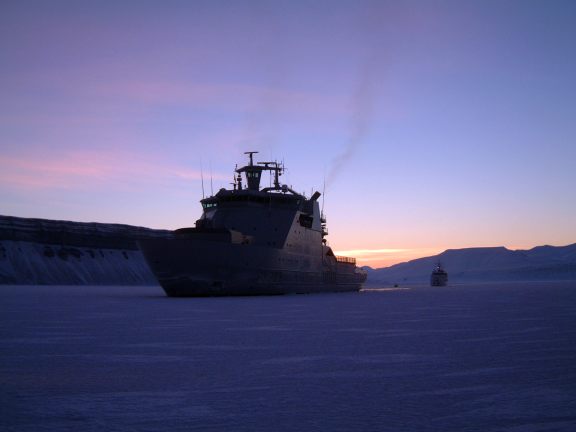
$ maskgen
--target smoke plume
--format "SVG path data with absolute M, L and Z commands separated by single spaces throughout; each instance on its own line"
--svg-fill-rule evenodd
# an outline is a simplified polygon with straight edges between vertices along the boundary
M 355 154 L 364 141 L 370 130 L 372 124 L 376 90 L 376 85 L 378 81 L 378 69 L 376 60 L 376 56 L 373 56 L 365 62 L 360 71 L 358 83 L 352 96 L 351 101 L 350 132 L 344 149 L 336 156 L 332 160 L 326 180 L 326 185 L 330 186 L 334 181 L 345 166 Z

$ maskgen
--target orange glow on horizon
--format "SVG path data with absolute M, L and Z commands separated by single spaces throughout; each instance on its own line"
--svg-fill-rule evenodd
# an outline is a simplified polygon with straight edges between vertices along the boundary
M 354 257 L 357 261 L 357 265 L 362 266 L 369 266 L 373 268 L 378 268 L 385 267 L 419 258 L 437 255 L 446 249 L 432 248 L 398 249 L 389 248 L 387 249 L 361 249 L 338 251 L 333 252 L 338 255 Z

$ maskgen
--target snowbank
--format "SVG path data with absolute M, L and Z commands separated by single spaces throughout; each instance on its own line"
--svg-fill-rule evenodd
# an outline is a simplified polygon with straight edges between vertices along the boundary
M 170 236 L 172 232 L 125 225 L 43 220 L 0 216 L 0 284 L 48 284 L 71 285 L 85 284 L 96 285 L 149 285 L 157 283 L 137 245 L 139 239 Z

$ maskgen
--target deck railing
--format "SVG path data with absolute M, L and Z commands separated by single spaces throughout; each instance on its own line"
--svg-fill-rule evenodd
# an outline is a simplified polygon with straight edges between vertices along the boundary
M 351 257 L 337 256 L 336 257 L 337 262 L 352 264 L 356 264 L 356 258 Z

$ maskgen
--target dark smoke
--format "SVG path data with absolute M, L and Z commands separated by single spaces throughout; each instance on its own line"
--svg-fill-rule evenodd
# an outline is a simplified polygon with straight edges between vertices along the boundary
M 341 153 L 334 157 L 331 163 L 326 181 L 327 186 L 331 185 L 345 166 L 355 154 L 364 141 L 370 130 L 373 118 L 376 89 L 376 85 L 378 81 L 377 70 L 375 59 L 370 59 L 364 64 L 360 74 L 358 84 L 352 97 L 351 104 L 350 134 L 348 138 L 345 146 Z
M 377 0 L 366 2 L 363 13 L 359 17 L 358 27 L 365 50 L 365 60 L 360 66 L 357 83 L 351 99 L 350 133 L 342 151 L 332 159 L 326 180 L 326 186 L 330 186 L 353 157 L 364 142 L 370 131 L 373 121 L 374 109 L 376 101 L 378 86 L 381 81 L 382 71 L 381 62 L 386 43 L 380 36 L 382 32 L 383 25 L 389 12 L 388 6 Z

